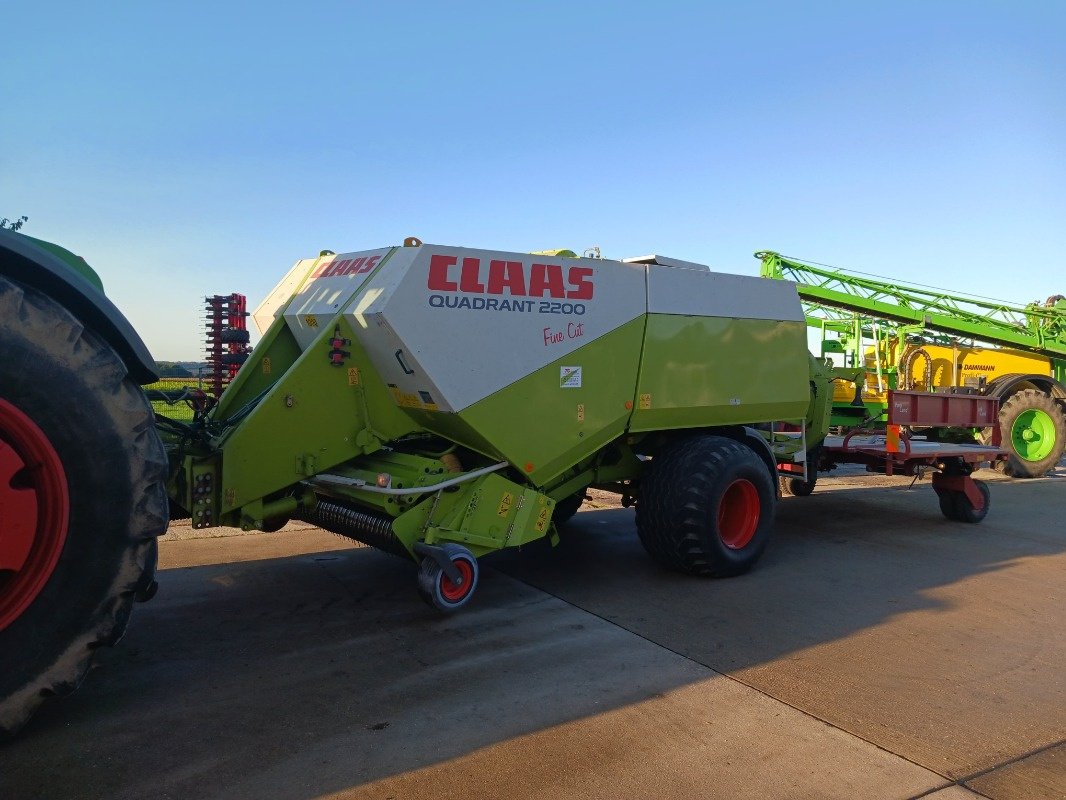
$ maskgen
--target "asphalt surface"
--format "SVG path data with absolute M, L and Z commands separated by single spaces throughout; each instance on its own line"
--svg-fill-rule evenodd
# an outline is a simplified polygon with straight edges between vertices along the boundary
M 824 481 L 812 497 L 782 500 L 771 546 L 752 574 L 712 582 L 664 572 L 647 559 L 636 538 L 631 510 L 605 507 L 599 496 L 578 514 L 559 547 L 533 546 L 484 559 L 480 592 L 466 611 L 439 618 L 416 597 L 413 565 L 314 529 L 207 539 L 176 527 L 161 547 L 160 595 L 136 610 L 130 632 L 69 699 L 48 703 L 18 739 L 0 749 L 0 798 L 619 798 L 1063 798 L 1066 790 L 1066 480 L 995 481 L 991 514 L 978 526 L 945 521 L 928 484 L 853 476 Z

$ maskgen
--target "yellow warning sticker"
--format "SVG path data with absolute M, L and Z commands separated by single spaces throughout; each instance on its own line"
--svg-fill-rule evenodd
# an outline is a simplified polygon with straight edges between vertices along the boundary
M 577 420 L 582 423 L 585 419 L 585 404 L 577 404 Z
M 347 371 L 348 379 L 348 384 L 351 386 L 360 386 L 360 377 L 358 368 L 354 367 L 350 367 Z
M 430 411 L 437 411 L 438 407 L 435 403 L 427 402 L 417 393 L 406 392 L 395 386 L 390 385 L 389 389 L 397 405 L 406 408 L 422 409 Z
M 316 315 L 305 315 L 304 319 L 305 325 L 309 328 L 318 328 L 318 321 Z
M 261 362 L 262 364 L 262 374 L 271 374 L 271 359 L 268 357 L 264 357 Z
M 638 409 L 643 410 L 648 410 L 652 408 L 652 397 L 650 393 L 649 393 L 639 395 Z
M 505 492 L 502 497 L 497 512 L 500 517 L 506 518 L 509 514 L 514 501 L 514 497 L 510 492 Z
M 546 505 L 541 507 L 534 528 L 538 532 L 543 533 L 546 529 L 550 520 L 551 515 Z

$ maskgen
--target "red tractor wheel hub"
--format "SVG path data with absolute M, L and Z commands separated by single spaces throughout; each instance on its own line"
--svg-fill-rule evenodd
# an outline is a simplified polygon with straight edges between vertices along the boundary
M 46 435 L 26 414 L 7 401 L 0 399 L 0 631 L 14 622 L 37 597 L 53 573 L 66 539 L 69 515 L 69 497 L 64 469 L 57 453 Z

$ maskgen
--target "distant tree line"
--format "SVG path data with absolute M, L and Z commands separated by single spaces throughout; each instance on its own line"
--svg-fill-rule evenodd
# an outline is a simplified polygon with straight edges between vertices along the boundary
M 161 361 L 157 361 L 156 365 L 161 378 L 186 378 L 197 377 L 187 367 L 175 362 Z

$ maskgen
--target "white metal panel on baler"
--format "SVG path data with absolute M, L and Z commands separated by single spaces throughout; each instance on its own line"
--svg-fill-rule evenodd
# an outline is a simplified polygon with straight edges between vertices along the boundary
M 648 265 L 648 313 L 804 322 L 804 317 L 796 286 L 791 282 L 659 265 Z
M 576 259 L 422 244 L 410 265 L 402 265 L 392 260 L 369 281 L 345 313 L 351 316 L 356 333 L 384 379 L 407 396 L 431 395 L 422 405 L 442 411 L 460 411 L 647 312 L 645 266 L 597 259 Z
M 367 280 L 389 257 L 394 248 L 383 248 L 376 250 L 339 254 L 320 259 L 301 290 L 284 309 L 284 318 L 301 348 L 305 349 L 320 336 L 323 330 L 351 300 Z

